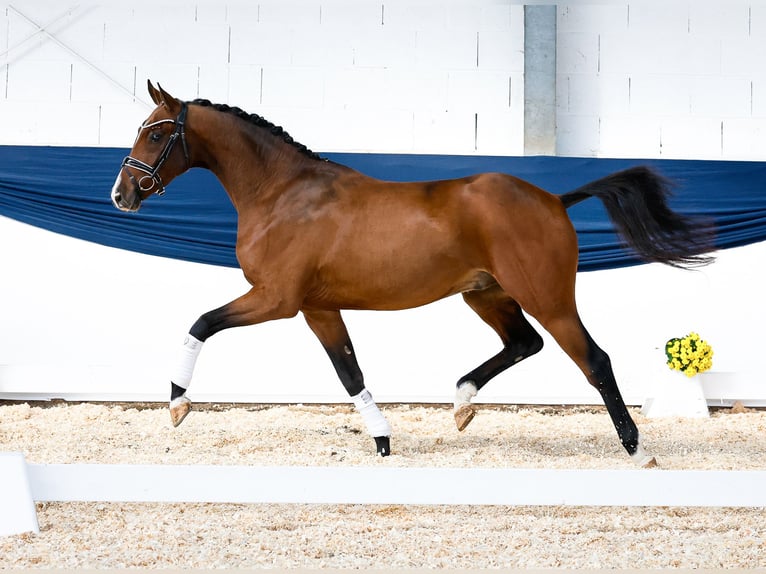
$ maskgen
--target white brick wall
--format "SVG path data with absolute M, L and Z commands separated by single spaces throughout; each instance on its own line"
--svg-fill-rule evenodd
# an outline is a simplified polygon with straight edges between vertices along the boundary
M 0 6 L 0 117 L 5 118 L 0 144 L 129 146 L 136 126 L 150 110 L 144 84 L 149 77 L 183 99 L 200 97 L 237 106 L 283 124 L 297 139 L 320 151 L 374 151 L 521 155 L 523 151 L 523 6 L 515 0 L 460 0 L 453 2 L 390 0 L 303 0 L 225 1 L 140 0 L 125 6 L 95 2 L 71 10 L 54 0 L 35 0 Z M 622 2 L 558 5 L 557 150 L 561 155 L 745 159 L 766 159 L 761 137 L 766 116 L 766 6 L 755 0 L 712 2 Z M 42 34 L 11 5 L 48 30 L 66 48 Z M 42 117 L 56 118 L 52 124 L 25 117 L 31 110 Z M 72 131 L 70 117 L 84 123 Z
M 728 2 L 635 2 L 563 6 L 558 8 L 558 83 L 558 154 L 613 157 L 656 157 L 702 159 L 766 159 L 766 149 L 758 143 L 766 116 L 766 68 L 761 64 L 766 50 L 766 11 L 762 3 L 735 0 Z
M 44 35 L 7 3 L 0 11 L 0 83 L 0 117 L 9 119 L 0 134 L 0 143 L 129 146 L 136 127 L 149 111 L 146 80 L 158 81 L 173 94 L 186 99 L 200 97 L 237 106 L 281 123 L 300 141 L 319 151 L 365 151 L 522 154 L 523 146 L 523 10 L 503 0 L 450 3 L 358 0 L 231 2 L 139 1 L 123 7 L 104 2 L 73 9 L 71 14 L 53 0 L 37 0 L 17 9 L 42 26 L 61 16 L 48 30 L 64 47 Z M 87 124 L 76 134 L 69 132 L 66 120 L 41 128 L 20 118 L 33 104 L 45 105 L 49 117 L 76 117 Z

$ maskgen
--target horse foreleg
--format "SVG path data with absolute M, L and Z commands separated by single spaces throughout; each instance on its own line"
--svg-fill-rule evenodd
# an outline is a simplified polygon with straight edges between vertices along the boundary
M 176 372 L 171 378 L 171 391 L 169 408 L 172 423 L 175 428 L 182 422 L 191 410 L 191 401 L 185 394 L 190 384 L 197 358 L 203 346 L 204 339 L 200 340 L 191 333 L 199 331 L 195 329 L 199 320 L 194 325 L 185 339 L 177 361 Z
M 457 384 L 453 413 L 458 430 L 462 431 L 476 415 L 471 401 L 481 388 L 490 380 L 512 366 L 541 350 L 543 346 L 543 340 L 530 323 L 525 318 L 518 303 L 509 296 L 498 285 L 484 290 L 463 293 L 464 300 L 480 317 L 498 333 L 504 346 L 500 352 L 460 379 Z
M 285 303 L 285 297 L 271 296 L 263 290 L 251 289 L 249 292 L 225 305 L 201 315 L 192 326 L 184 341 L 174 373 L 171 378 L 171 389 L 169 409 L 173 426 L 179 426 L 191 410 L 191 400 L 185 395 L 190 384 L 198 356 L 205 341 L 211 336 L 222 330 L 233 327 L 250 325 L 280 318 L 294 316 L 297 312 L 297 307 L 292 307 Z
M 388 456 L 390 452 L 390 443 L 391 427 L 380 411 L 370 393 L 365 387 L 362 373 L 357 361 L 355 353 L 345 325 L 339 311 L 311 311 L 303 310 L 304 316 L 309 326 L 324 347 L 342 383 L 362 417 L 368 431 L 375 441 L 377 453 L 381 456 Z

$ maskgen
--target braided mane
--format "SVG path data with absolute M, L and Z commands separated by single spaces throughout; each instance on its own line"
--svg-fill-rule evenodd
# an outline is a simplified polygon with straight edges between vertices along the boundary
M 188 103 L 205 107 L 210 107 L 218 111 L 234 115 L 246 121 L 251 124 L 269 131 L 274 137 L 278 137 L 298 150 L 304 155 L 312 159 L 319 160 L 323 160 L 320 156 L 311 150 L 306 146 L 294 140 L 283 128 L 272 123 L 261 116 L 248 113 L 238 107 L 234 107 L 224 104 L 214 104 L 205 99 L 196 99 Z

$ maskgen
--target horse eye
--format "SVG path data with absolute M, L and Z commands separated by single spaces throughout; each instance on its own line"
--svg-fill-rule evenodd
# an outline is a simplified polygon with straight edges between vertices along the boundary
M 153 143 L 157 143 L 158 142 L 162 139 L 163 135 L 161 132 L 157 131 L 152 131 L 149 136 L 149 140 Z

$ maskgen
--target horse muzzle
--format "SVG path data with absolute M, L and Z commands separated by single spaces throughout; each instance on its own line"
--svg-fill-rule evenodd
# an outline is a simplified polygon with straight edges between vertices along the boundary
M 129 179 L 133 188 L 128 194 L 120 190 L 123 186 L 122 171 L 121 171 L 111 191 L 111 200 L 114 206 L 118 209 L 125 212 L 134 212 L 138 211 L 141 205 L 141 199 L 135 179 L 132 175 L 128 173 Z

